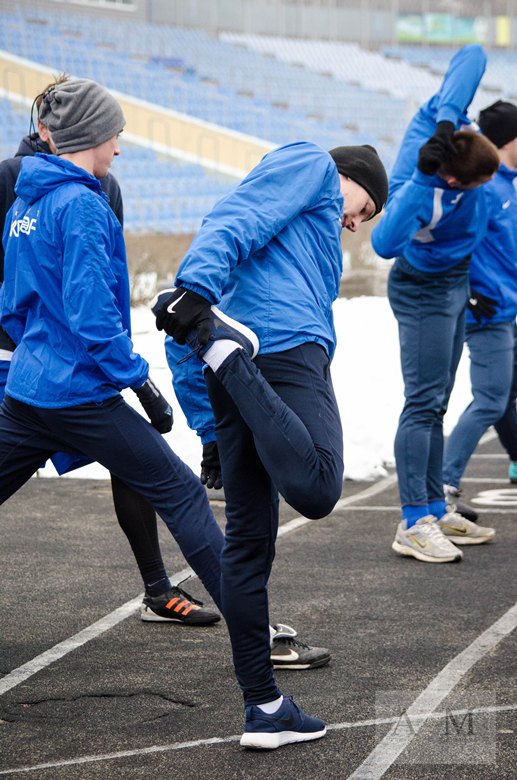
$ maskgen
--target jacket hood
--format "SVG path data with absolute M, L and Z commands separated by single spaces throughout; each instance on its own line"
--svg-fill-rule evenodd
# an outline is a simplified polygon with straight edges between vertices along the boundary
M 24 137 L 21 141 L 15 157 L 34 156 L 38 152 L 50 154 L 50 149 L 47 143 L 43 142 L 40 138 L 38 133 L 36 132 Z
M 64 184 L 75 183 L 82 184 L 96 192 L 101 192 L 100 181 L 83 169 L 76 166 L 72 163 L 56 156 L 38 153 L 34 156 L 25 156 L 22 162 L 19 176 L 15 188 L 16 195 L 26 202 L 31 204 L 56 188 Z

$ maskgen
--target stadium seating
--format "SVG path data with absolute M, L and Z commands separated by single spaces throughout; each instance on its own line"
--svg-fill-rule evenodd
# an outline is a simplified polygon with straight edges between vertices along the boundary
M 388 170 L 392 165 L 405 125 L 419 102 L 434 92 L 453 50 L 410 46 L 386 48 L 383 53 L 366 52 L 354 44 L 223 33 L 217 39 L 199 31 L 122 18 L 112 25 L 94 14 L 53 12 L 39 8 L 25 6 L 12 12 L 0 11 L 0 48 L 72 75 L 92 78 L 115 90 L 278 144 L 306 139 L 328 148 L 341 144 L 370 143 L 376 146 Z M 124 144 L 124 153 L 114 166 L 124 188 L 127 230 L 140 231 L 191 232 L 198 227 L 205 212 L 233 184 L 231 179 L 158 157 L 154 153 Z M 509 78 L 517 64 L 504 53 L 491 53 L 488 71 L 484 81 L 488 89 L 480 90 L 473 111 L 506 94 L 514 79 Z M 24 110 L 24 127 L 18 131 L 18 122 L 8 121 L 0 146 L 3 156 L 13 152 L 20 136 L 29 130 Z M 20 112 L 12 105 L 9 116 Z M 160 192 L 159 204 L 154 193 Z
M 381 54 L 362 50 L 356 43 L 331 42 L 313 40 L 309 41 L 267 36 L 231 33 L 226 33 L 221 36 L 224 41 L 245 46 L 264 55 L 273 56 L 285 62 L 302 64 L 311 70 L 328 72 L 338 80 L 389 95 L 397 99 L 397 107 L 404 122 L 412 114 L 415 106 L 432 95 L 437 89 L 450 59 L 457 49 L 420 46 L 386 47 Z M 517 60 L 514 54 L 505 52 L 490 52 L 487 70 L 472 106 L 474 112 L 511 90 L 508 67 L 517 76 Z M 386 119 L 391 122 L 391 113 L 386 113 L 386 105 L 389 101 L 385 96 L 384 103 L 378 102 L 373 104 L 378 110 L 377 115 L 378 129 Z M 404 101 L 401 112 L 399 101 Z
M 390 165 L 406 118 L 405 103 L 382 93 L 277 60 L 209 36 L 201 32 L 130 20 L 121 20 L 115 25 L 107 25 L 94 16 L 79 14 L 62 15 L 35 9 L 3 14 L 0 29 L 0 47 L 60 70 L 97 79 L 109 87 L 278 144 L 307 139 L 329 148 L 338 144 L 368 141 L 382 145 L 386 164 Z
M 191 234 L 198 229 L 204 216 L 218 200 L 234 186 L 235 180 L 221 175 L 207 172 L 199 165 L 183 163 L 158 156 L 154 151 L 127 143 L 121 138 L 121 154 L 113 163 L 112 170 L 121 185 L 124 201 L 125 229 L 131 233 L 144 233 Z M 0 99 L 0 110 L 3 120 L 3 131 L 0 137 L 0 159 L 11 157 L 16 153 L 21 138 L 29 132 L 29 111 L 27 107 L 15 104 L 5 99 Z

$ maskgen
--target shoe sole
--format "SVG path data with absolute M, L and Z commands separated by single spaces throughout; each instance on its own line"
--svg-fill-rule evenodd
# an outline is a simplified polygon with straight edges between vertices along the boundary
M 242 323 L 233 319 L 224 313 L 215 306 L 212 306 L 212 311 L 216 314 L 219 319 L 241 334 L 251 343 L 253 351 L 251 357 L 251 359 L 255 358 L 259 350 L 259 340 L 255 333 L 249 328 Z
M 460 551 L 456 554 L 450 556 L 438 558 L 439 557 L 429 556 L 405 546 L 401 545 L 395 541 L 392 545 L 392 549 L 399 554 L 406 557 L 413 557 L 420 561 L 430 563 L 437 563 L 460 562 L 462 559 L 463 555 Z
M 461 537 L 453 535 L 446 535 L 448 540 L 450 540 L 453 544 L 461 546 L 464 545 L 472 545 L 486 543 L 493 541 L 495 533 L 489 536 L 475 537 Z
M 319 739 L 325 736 L 327 730 L 326 727 L 318 732 L 308 733 L 292 732 L 288 731 L 276 733 L 268 733 L 264 732 L 258 733 L 244 733 L 241 738 L 240 745 L 245 748 L 271 750 L 287 744 L 310 741 Z
M 273 661 L 273 669 L 277 670 L 281 669 L 288 670 L 305 670 L 317 668 L 320 668 L 328 664 L 331 659 L 330 655 L 323 657 L 306 664 L 300 663 L 288 663 L 284 664 L 280 662 Z
M 140 617 L 143 622 L 172 623 L 182 624 L 191 627 L 200 627 L 212 625 L 220 621 L 220 617 L 210 620 L 199 622 L 190 622 L 175 618 L 163 617 L 152 612 L 142 609 Z

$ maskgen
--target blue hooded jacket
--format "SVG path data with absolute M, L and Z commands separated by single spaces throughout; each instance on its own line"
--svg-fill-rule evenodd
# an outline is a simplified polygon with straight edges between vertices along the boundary
M 201 440 L 202 444 L 215 441 L 215 420 L 203 374 L 205 366 L 200 360 L 186 360 L 182 363 L 177 362 L 189 354 L 190 350 L 188 346 L 179 344 L 167 335 L 165 341 L 165 349 L 167 361 L 172 375 L 172 381 L 175 395 L 182 409 L 189 427 L 197 433 Z
M 130 336 L 130 307 L 129 284 L 122 230 L 96 178 L 67 160 L 50 155 L 39 154 L 23 159 L 16 187 L 17 199 L 7 215 L 3 239 L 5 251 L 5 279 L 2 291 L 1 324 L 16 344 L 5 394 L 30 405 L 48 408 L 61 408 L 112 397 L 124 388 L 141 386 L 148 376 L 148 363 L 134 352 Z
M 514 180 L 517 176 L 517 172 L 501 165 L 495 177 L 484 186 L 488 212 L 488 230 L 484 239 L 477 247 L 472 257 L 469 274 L 471 286 L 475 291 L 496 300 L 496 312 L 491 319 L 481 318 L 485 324 L 511 321 L 517 316 L 517 195 L 514 185 Z M 471 312 L 467 309 L 467 324 L 478 324 Z
M 192 290 L 216 304 L 230 316 L 244 323 L 258 334 L 261 353 L 274 353 L 287 350 L 306 342 L 320 343 L 332 358 L 335 348 L 335 334 L 331 304 L 338 297 L 342 266 L 342 252 L 340 238 L 342 230 L 343 202 L 336 165 L 328 153 L 312 143 L 301 142 L 281 147 L 267 154 L 232 193 L 220 200 L 207 216 L 179 268 L 176 285 Z
M 487 214 L 483 187 L 468 190 L 451 188 L 439 175 L 427 176 L 416 169 L 420 147 L 434 134 L 438 121 L 451 121 L 458 130 L 469 123 L 466 113 L 486 67 L 486 54 L 479 45 L 470 45 L 461 49 L 452 59 L 439 91 L 419 109 L 406 131 L 399 153 L 390 177 L 389 187 L 390 195 L 382 217 L 372 232 L 372 245 L 380 256 L 388 259 L 402 255 L 417 269 L 427 272 L 442 272 L 462 262 L 473 250 L 486 231 Z

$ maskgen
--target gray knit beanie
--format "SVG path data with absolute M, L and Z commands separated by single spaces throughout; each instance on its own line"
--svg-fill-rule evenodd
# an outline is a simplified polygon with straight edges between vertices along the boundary
M 72 153 L 96 147 L 120 133 L 125 124 L 125 118 L 117 101 L 105 88 L 90 80 L 71 80 L 51 87 L 44 93 L 39 110 L 39 120 L 51 133 L 58 154 Z

